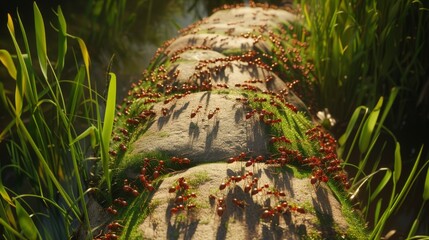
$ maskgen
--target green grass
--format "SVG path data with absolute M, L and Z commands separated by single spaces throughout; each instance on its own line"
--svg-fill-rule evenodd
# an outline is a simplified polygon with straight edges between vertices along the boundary
M 381 237 L 390 218 L 393 218 L 393 213 L 399 210 L 402 206 L 406 197 L 419 177 L 429 165 L 429 158 L 421 164 L 419 163 L 422 157 L 423 145 L 416 157 L 410 172 L 404 173 L 402 169 L 403 162 L 400 145 L 393 134 L 387 128 L 382 125 L 396 97 L 397 92 L 394 88 L 385 107 L 382 110 L 383 103 L 383 98 L 380 98 L 379 102 L 375 108 L 369 112 L 367 107 L 361 107 L 357 108 L 350 121 L 346 131 L 339 141 L 340 145 L 340 152 L 347 148 L 348 152 L 345 156 L 346 165 L 354 168 L 355 172 L 354 178 L 350 192 L 352 193 L 351 199 L 355 198 L 362 191 L 366 193 L 367 199 L 361 199 L 361 208 L 365 219 L 373 224 L 371 228 L 370 239 L 377 239 Z M 383 133 L 389 135 L 393 140 L 394 145 L 393 160 L 393 170 L 383 167 L 379 167 L 381 157 L 387 153 L 382 152 L 385 148 L 378 149 L 374 147 L 381 144 L 384 146 L 389 143 L 378 136 Z M 418 216 L 416 216 L 415 225 L 410 229 L 408 237 L 412 237 L 415 233 L 423 207 L 428 198 L 426 197 L 429 178 L 427 174 L 425 181 L 425 188 L 421 190 L 423 198 Z M 359 153 L 359 160 L 357 165 L 348 162 L 352 151 Z M 379 193 L 387 191 L 389 199 L 383 199 Z M 375 212 L 374 219 L 369 219 L 369 212 Z M 384 173 L 377 181 L 372 181 L 373 178 Z M 363 109 L 365 109 L 363 116 L 359 116 Z M 381 117 L 378 114 L 383 110 Z M 357 131 L 352 135 L 352 130 Z M 347 139 L 352 136 L 354 139 Z
M 73 235 L 79 226 L 89 237 L 92 233 L 86 203 L 87 195 L 90 190 L 87 184 L 90 176 L 88 169 L 91 165 L 90 155 L 94 155 L 104 163 L 109 163 L 110 159 L 104 150 L 100 156 L 97 147 L 104 149 L 108 146 L 113 118 L 113 112 L 106 111 L 103 121 L 100 116 L 99 102 L 103 100 L 91 87 L 91 81 L 89 77 L 89 56 L 84 40 L 67 33 L 67 26 L 60 7 L 56 12 L 58 18 L 52 23 L 58 34 L 58 50 L 55 60 L 51 59 L 52 53 L 48 53 L 47 46 L 52 40 L 46 38 L 45 22 L 36 4 L 34 4 L 34 27 L 36 33 L 34 42 L 27 38 L 27 33 L 18 13 L 18 24 L 14 23 L 9 14 L 7 24 L 15 52 L 11 54 L 6 50 L 0 50 L 1 61 L 16 82 L 15 94 L 9 94 L 0 84 L 2 102 L 11 120 L 0 134 L 0 140 L 6 143 L 11 163 L 2 167 L 0 174 L 7 168 L 12 170 L 16 176 L 31 186 L 24 189 L 18 189 L 14 186 L 0 182 L 1 201 L 0 210 L 4 235 L 8 239 L 24 238 L 37 239 L 67 238 Z M 75 41 L 80 53 L 74 52 L 75 64 L 74 77 L 63 73 L 69 54 L 68 52 L 69 40 Z M 115 76 L 111 74 L 108 105 L 114 104 L 116 91 Z M 105 166 L 104 179 L 109 180 L 108 166 Z M 93 149 L 86 149 L 82 146 L 87 145 L 88 136 Z M 63 221 L 48 220 L 59 216 Z M 81 125 L 91 126 L 83 131 Z M 36 52 L 32 52 L 30 46 L 35 46 Z M 72 223 L 77 222 L 78 226 Z
M 352 193 L 354 197 L 364 192 L 366 197 L 360 200 L 364 218 L 372 224 L 370 238 L 378 239 L 386 232 L 384 228 L 392 217 L 392 213 L 400 209 L 405 197 L 421 174 L 427 167 L 429 159 L 419 164 L 423 157 L 423 145 L 414 160 L 412 170 L 404 172 L 401 145 L 395 135 L 387 126 L 398 129 L 399 123 L 406 119 L 417 117 L 412 113 L 419 90 L 425 82 L 425 68 L 427 60 L 423 53 L 427 50 L 427 35 L 423 34 L 427 26 L 429 17 L 427 3 L 420 1 L 360 1 L 338 0 L 319 1 L 313 0 L 301 0 L 296 3 L 304 20 L 304 27 L 310 33 L 302 39 L 309 44 L 304 57 L 315 64 L 312 74 L 315 80 L 314 94 L 319 108 L 327 107 L 340 122 L 349 122 L 339 140 L 338 155 L 345 160 L 346 168 L 353 172 Z M 415 235 L 420 217 L 421 209 L 407 237 Z M 393 156 L 388 168 L 381 166 L 381 160 L 389 155 Z M 374 219 L 368 219 L 370 212 L 375 212 Z M 382 199 L 381 192 L 388 194 L 387 199 Z M 422 209 L 427 199 L 423 198 Z M 391 154 L 385 149 L 393 149 Z M 389 96 L 385 102 L 383 96 Z M 420 171 L 416 172 L 417 165 Z
M 107 189 L 103 196 L 109 204 L 111 200 L 110 190 L 118 186 L 115 182 L 124 175 L 116 175 L 125 169 L 124 165 L 113 162 L 109 154 L 110 148 L 117 148 L 119 143 L 111 144 L 115 110 L 116 76 L 109 73 L 107 100 L 100 96 L 92 86 L 90 77 L 90 57 L 84 41 L 68 33 L 65 19 L 60 7 L 56 12 L 58 18 L 51 24 L 57 32 L 57 39 L 47 38 L 44 19 L 34 3 L 34 18 L 35 40 L 29 39 L 19 14 L 15 23 L 9 14 L 7 24 L 15 52 L 0 49 L 0 60 L 15 83 L 15 91 L 6 90 L 0 82 L 0 98 L 11 120 L 0 133 L 0 141 L 6 143 L 11 162 L 0 169 L 0 223 L 5 239 L 64 239 L 74 235 L 79 226 L 91 238 L 92 232 L 86 207 L 87 195 L 94 189 Z M 426 2 L 401 0 L 393 3 L 389 1 L 302 0 L 297 3 L 304 18 L 304 25 L 294 25 L 293 33 L 297 35 L 296 39 L 307 44 L 296 52 L 309 70 L 315 68 L 309 73 L 290 71 L 290 64 L 280 64 L 277 70 L 292 78 L 303 79 L 302 94 L 312 100 L 317 100 L 312 106 L 322 108 L 326 107 L 342 122 L 349 122 L 339 141 L 338 155 L 345 160 L 345 166 L 354 171 L 351 192 L 355 198 L 365 191 L 367 197 L 360 199 L 362 214 L 366 221 L 372 222 L 370 238 L 380 238 L 386 232 L 385 226 L 403 205 L 405 197 L 413 190 L 417 180 L 427 171 L 420 210 L 408 234 L 408 238 L 426 237 L 416 235 L 424 206 L 429 198 L 429 159 L 425 159 L 423 146 L 415 158 L 411 172 L 401 168 L 404 163 L 400 142 L 388 128 L 387 124 L 398 123 L 412 114 L 406 111 L 410 105 L 409 97 L 417 99 L 417 93 L 424 83 L 425 66 L 427 60 L 423 54 L 427 48 L 427 34 L 423 34 L 427 27 L 429 16 Z M 319 155 L 317 145 L 306 138 L 304 132 L 313 126 L 303 113 L 293 114 L 290 110 L 257 103 L 252 108 L 265 108 L 285 121 L 269 129 L 273 135 L 284 135 L 293 140 L 292 149 L 301 151 L 306 156 Z M 95 8 L 91 14 L 96 20 L 95 28 L 105 22 L 109 27 L 93 36 L 93 41 L 98 42 L 106 36 L 115 37 L 126 31 L 125 24 L 134 21 L 135 15 L 125 16 L 126 1 L 93 1 Z M 351 227 L 347 235 L 362 239 L 366 236 L 353 208 L 345 197 L 347 193 L 331 187 L 338 196 Z M 127 224 L 132 226 L 151 210 L 136 203 L 148 204 L 151 198 L 149 192 L 139 196 L 127 211 Z M 1 177 L 7 171 L 13 171 L 28 188 L 25 192 L 6 182 Z M 390 169 L 379 165 L 390 143 L 382 139 L 390 138 L 393 143 L 392 161 Z M 122 164 L 130 164 L 136 169 L 140 168 L 143 155 L 123 159 Z M 92 177 L 89 169 L 97 164 L 96 177 L 100 184 L 91 188 L 88 184 Z M 297 47 L 286 41 L 279 45 L 273 45 L 273 51 Z M 147 69 L 157 72 L 163 58 L 159 56 Z M 290 167 L 296 177 L 307 177 L 309 173 Z M 58 40 L 58 50 L 52 53 L 47 46 Z M 131 137 L 130 142 L 146 130 L 146 124 Z M 202 174 L 195 179 L 196 184 L 209 180 Z M 132 114 L 142 111 L 142 107 L 135 103 Z M 169 159 L 154 152 L 152 158 Z M 114 128 L 127 126 L 125 122 L 118 122 Z M 127 231 L 128 237 L 137 238 L 136 233 Z M 105 103 L 106 111 L 102 114 L 101 103 Z M 384 192 L 389 193 L 387 198 L 380 198 Z M 357 163 L 351 160 L 358 153 Z M 373 219 L 368 219 L 371 212 L 375 212 Z M 387 101 L 379 97 L 389 95 Z M 141 1 L 137 1 L 137 8 L 141 7 Z M 149 82 L 144 87 L 155 86 Z M 62 221 L 50 221 L 53 217 Z M 153 4 L 150 0 L 149 14 Z M 281 61 L 275 57 L 271 61 Z M 240 54 L 233 51 L 228 54 Z

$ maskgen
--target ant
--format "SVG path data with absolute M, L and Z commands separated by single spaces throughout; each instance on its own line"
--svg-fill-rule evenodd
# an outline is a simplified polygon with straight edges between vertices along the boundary
M 125 226 L 123 226 L 116 221 L 113 222 L 109 224 L 108 225 L 108 229 L 111 230 L 116 230 L 121 229 Z
M 212 119 L 214 115 L 218 113 L 220 109 L 217 107 L 216 108 L 214 111 L 209 111 L 208 118 L 210 121 L 211 117 Z
M 244 207 L 250 205 L 248 204 L 243 200 L 239 200 L 236 198 L 235 198 L 232 200 L 235 205 L 243 209 Z
M 169 111 L 167 108 L 163 108 L 162 107 L 161 112 L 163 116 L 167 116 Z
M 118 211 L 112 206 L 109 206 L 106 210 L 107 212 L 113 215 L 117 215 Z
M 122 198 L 116 198 L 113 202 L 118 205 L 122 206 L 123 207 L 128 206 L 128 203 Z
M 282 137 L 271 137 L 270 142 L 271 143 L 282 142 L 286 143 L 291 144 L 291 141 L 284 136 L 280 136 Z
M 191 160 L 185 157 L 186 158 L 172 157 L 171 160 L 173 163 L 184 164 L 190 164 Z
M 202 107 L 200 104 L 197 108 L 192 111 L 190 117 L 193 118 L 195 117 L 198 112 L 199 112 Z

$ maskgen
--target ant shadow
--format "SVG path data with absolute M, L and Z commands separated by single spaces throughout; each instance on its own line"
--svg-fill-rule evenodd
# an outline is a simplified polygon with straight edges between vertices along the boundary
M 287 170 L 283 168 L 272 168 L 274 169 L 266 168 L 268 169 L 264 169 L 265 175 L 272 181 L 274 185 L 277 189 L 282 191 L 285 190 L 289 193 L 291 198 L 295 197 L 295 194 L 293 190 L 293 184 L 291 180 L 293 178 L 293 174 L 291 173 L 287 173 Z
M 258 213 L 262 211 L 262 207 L 258 204 L 254 202 L 253 198 L 248 194 L 245 193 L 241 187 L 237 184 L 231 189 L 230 189 L 225 197 L 226 207 L 225 211 L 220 218 L 220 222 L 216 234 L 216 239 L 226 239 L 228 223 L 232 219 L 242 222 L 245 221 L 247 228 L 246 234 L 247 234 L 246 238 L 250 238 L 256 235 L 256 227 L 259 223 L 259 215 L 254 213 Z M 234 204 L 230 204 L 234 202 L 234 198 L 239 199 L 239 201 L 243 201 L 246 205 L 243 207 L 237 206 Z M 215 200 L 213 199 L 210 203 L 212 207 L 215 206 Z M 235 176 L 235 173 L 231 174 L 232 170 L 228 173 Z
M 253 123 L 249 125 L 246 126 L 247 147 L 250 151 L 261 152 L 266 152 L 268 148 L 267 149 L 267 144 L 265 130 L 265 126 L 260 121 L 256 121 L 252 118 Z
M 316 192 L 316 197 L 312 197 L 312 202 L 315 209 L 316 216 L 321 223 L 321 231 L 321 237 L 325 239 L 331 237 L 331 236 L 336 233 L 331 230 L 334 229 L 334 223 L 331 205 L 328 196 L 329 195 L 325 187 L 317 187 Z
M 205 91 L 207 92 L 204 92 L 200 98 L 200 102 L 203 102 L 204 100 L 204 98 L 206 98 L 205 102 L 205 106 L 207 109 L 207 105 L 208 107 L 210 101 L 211 93 L 210 91 Z
M 188 108 L 189 104 L 189 102 L 188 102 L 183 105 L 177 110 L 173 110 L 177 107 L 176 103 L 169 107 L 168 112 L 173 112 L 172 114 L 168 114 L 165 116 L 162 115 L 158 118 L 157 123 L 158 130 L 160 130 L 172 119 L 176 119 Z
M 235 123 L 237 123 L 243 120 L 243 117 L 245 113 L 244 114 L 244 110 L 243 107 L 239 107 L 241 108 L 237 108 L 235 112 L 234 117 Z
M 271 221 L 272 223 L 262 224 L 262 235 L 261 239 L 265 239 L 269 240 L 274 239 L 294 239 L 289 234 L 292 233 L 298 234 L 301 236 L 307 236 L 307 230 L 305 224 L 297 224 L 293 223 L 291 211 L 287 212 L 280 215 L 275 215 Z M 287 227 L 285 228 L 279 227 L 279 223 L 282 216 L 284 222 L 285 222 Z M 324 239 L 326 238 L 321 238 Z
M 179 117 L 183 112 L 185 110 L 188 108 L 190 102 L 189 101 L 187 102 L 177 110 L 174 111 L 172 115 L 173 119 L 175 119 L 179 118 Z
M 252 46 L 248 43 L 241 43 L 240 48 L 241 48 L 241 52 L 245 52 L 249 50 L 250 49 L 252 49 Z
M 159 117 L 157 122 L 158 130 L 161 130 L 164 126 L 166 124 L 170 121 L 171 115 L 172 114 L 167 114 L 166 116 L 162 115 Z M 168 110 L 168 112 L 172 112 L 176 106 L 176 103 L 174 103 Z
M 174 216 L 174 220 L 173 222 L 171 221 L 173 217 L 173 216 L 170 211 L 171 211 L 172 206 L 173 205 L 169 204 L 169 207 L 167 207 L 165 216 L 167 224 L 167 232 L 166 239 L 179 239 L 180 235 L 185 234 L 180 238 L 183 239 L 193 239 L 193 237 L 199 224 L 200 220 L 193 217 L 191 213 L 187 212 L 185 216 L 181 215 L 186 213 L 181 213 L 180 213 Z
M 214 138 L 216 140 L 219 129 L 219 121 L 216 121 L 216 122 L 213 127 L 212 127 L 210 132 L 207 133 L 205 144 L 205 152 L 209 152 L 213 144 Z
M 222 82 L 227 83 L 229 82 L 229 74 L 227 74 L 227 70 L 228 70 L 232 73 L 233 72 L 233 68 L 231 67 L 228 68 L 230 69 L 223 69 L 220 71 L 214 71 L 212 74 L 214 83 Z M 213 67 L 211 68 L 215 68 L 217 67 Z
M 198 124 L 195 123 L 191 121 L 189 125 L 189 129 L 188 132 L 191 139 L 191 144 L 193 144 L 193 141 L 196 139 L 198 139 L 200 133 L 200 129 L 198 125 Z

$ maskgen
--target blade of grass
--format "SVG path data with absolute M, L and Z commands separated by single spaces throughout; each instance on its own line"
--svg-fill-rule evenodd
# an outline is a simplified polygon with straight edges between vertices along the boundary
M 402 169 L 402 162 L 400 150 L 400 143 L 398 142 L 396 142 L 396 144 L 394 156 L 394 177 L 393 179 L 395 184 L 397 183 L 401 175 Z
M 88 136 L 91 136 L 91 145 L 94 149 L 95 141 L 96 141 L 94 132 L 98 131 L 96 127 L 92 125 L 83 132 L 73 140 L 70 144 L 71 145 L 72 145 Z
M 0 193 L 1 195 L 3 200 L 1 200 L 0 198 L 0 215 L 1 219 L 6 219 L 8 220 L 8 224 L 12 226 L 11 227 L 15 229 L 17 228 L 17 224 L 14 216 L 12 212 L 11 207 L 15 207 L 14 203 L 13 202 L 3 185 L 3 183 L 1 179 L 0 180 Z M 4 199 L 6 201 L 7 205 L 3 205 L 3 201 Z M 1 178 L 1 174 L 0 176 Z
M 71 118 L 75 118 L 73 117 L 77 115 L 76 111 L 80 103 L 80 100 L 83 95 L 83 84 L 85 77 L 85 69 L 81 67 L 80 67 L 78 72 L 73 81 L 69 96 L 71 100 L 68 105 L 67 110 L 69 111 L 67 111 Z M 73 121 L 73 119 L 70 120 Z
M 59 182 L 58 180 L 51 170 L 45 158 L 40 151 L 38 145 L 34 142 L 33 138 L 22 121 L 21 119 L 17 119 L 17 121 L 18 125 L 22 132 L 24 137 L 28 141 L 35 153 L 43 167 L 43 169 L 56 187 L 59 193 L 64 199 L 68 207 L 70 207 L 76 217 L 80 217 L 81 214 L 79 208 L 76 207 L 70 197 Z
M 377 202 L 374 214 L 374 223 L 378 222 L 381 210 L 382 202 L 383 198 L 380 198 Z
M 16 80 L 17 76 L 17 71 L 14 63 L 11 56 L 7 50 L 1 49 L 0 52 L 0 59 L 1 63 L 5 66 L 9 74 L 12 78 Z
M 374 201 L 374 200 L 380 193 L 384 188 L 391 178 L 392 176 L 392 172 L 387 170 L 383 178 L 378 184 L 375 190 L 371 193 L 370 198 L 370 202 Z
M 103 174 L 108 186 L 109 194 L 111 189 L 110 176 L 110 171 L 109 167 L 110 161 L 109 148 L 113 126 L 115 113 L 116 97 L 116 75 L 112 73 L 109 73 L 110 79 L 109 87 L 108 92 L 106 103 L 106 108 L 104 117 L 104 121 L 102 129 L 101 137 L 102 149 L 102 154 Z
M 353 189 L 357 184 L 358 186 L 355 191 L 354 189 L 352 196 L 351 194 L 350 199 L 354 199 L 357 195 L 359 192 L 361 187 L 371 178 L 376 174 L 382 171 L 386 171 L 385 178 L 387 174 L 391 176 L 391 170 L 387 168 L 381 168 L 376 171 L 366 176 L 359 181 L 355 183 L 352 187 Z
M 422 146 L 414 163 L 414 165 L 403 187 L 397 196 L 395 197 L 393 202 L 389 202 L 388 207 L 381 217 L 380 220 L 375 226 L 371 234 L 370 239 L 380 239 L 383 230 L 386 223 L 388 219 L 397 208 L 399 208 L 403 201 L 405 196 L 406 196 L 415 180 L 415 174 L 417 170 L 421 157 L 421 155 L 423 151 L 423 146 Z
M 65 63 L 65 58 L 67 51 L 67 26 L 64 15 L 63 14 L 60 6 L 58 6 L 56 14 L 58 18 L 59 25 L 58 36 L 58 53 L 56 69 L 57 76 L 60 77 Z
M 370 145 L 371 140 L 373 140 L 373 134 L 374 130 L 380 111 L 381 107 L 383 103 L 383 97 L 381 97 L 376 105 L 369 115 L 367 120 L 366 120 L 359 138 L 359 149 L 362 154 L 366 152 L 368 150 L 368 146 Z
M 0 225 L 2 225 L 5 229 L 7 233 L 11 233 L 15 235 L 9 236 L 11 235 L 7 236 L 11 238 L 11 239 L 15 239 L 12 237 L 15 236 L 19 238 L 20 239 L 26 240 L 26 237 L 21 234 L 6 222 L 4 219 L 0 218 Z
M 9 14 L 8 15 L 8 28 L 16 50 L 20 67 L 20 71 L 17 74 L 16 82 L 15 99 L 15 110 L 16 117 L 20 117 L 22 110 L 23 101 L 25 90 L 26 82 L 28 78 L 28 74 L 24 60 L 21 52 L 17 42 L 15 38 L 15 35 L 13 23 L 11 18 Z
M 36 46 L 38 58 L 41 70 L 42 73 L 45 79 L 47 79 L 47 54 L 46 39 L 44 23 L 43 18 L 37 5 L 35 1 L 33 4 L 34 21 L 35 25 L 36 37 Z
M 424 201 L 428 201 L 429 199 L 429 167 L 428 167 L 425 180 L 423 195 L 423 199 Z
M 368 112 L 368 108 L 364 106 L 360 106 L 355 109 L 355 110 L 352 115 L 347 126 L 345 133 L 339 138 L 338 142 L 340 146 L 338 149 L 338 156 L 341 158 L 346 146 L 346 143 L 351 133 L 355 127 L 357 121 L 363 109 L 364 114 L 357 130 L 357 132 L 360 132 L 360 130 Z M 350 150 L 346 157 L 344 161 L 348 162 L 351 152 L 354 148 L 355 142 L 356 144 L 358 134 L 355 134 L 355 136 L 351 145 L 349 148 Z
M 33 221 L 29 215 L 26 211 L 16 199 L 15 204 L 16 208 L 16 212 L 18 219 L 19 225 L 22 231 L 24 236 L 30 240 L 37 239 L 39 233 Z

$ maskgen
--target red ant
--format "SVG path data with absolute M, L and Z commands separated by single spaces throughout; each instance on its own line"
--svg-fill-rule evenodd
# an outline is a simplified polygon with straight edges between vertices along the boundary
M 112 206 L 109 206 L 106 210 L 107 210 L 107 212 L 113 215 L 117 215 L 118 211 Z
M 132 125 L 137 125 L 141 122 L 137 119 L 135 118 L 129 118 L 125 121 L 129 124 Z
M 126 145 L 122 143 L 119 145 L 119 147 L 122 151 L 126 151 L 127 149 Z
M 194 204 L 188 204 L 187 207 L 188 210 L 191 209 L 195 208 L 197 206 Z
M 282 137 L 271 137 L 270 142 L 270 143 L 281 142 L 287 143 L 289 144 L 292 142 L 284 136 L 280 136 Z
M 167 108 L 163 108 L 162 107 L 161 112 L 163 116 L 167 116 L 169 111 Z
M 195 117 L 198 112 L 199 112 L 202 107 L 200 104 L 197 108 L 192 111 L 190 117 L 193 118 Z
M 172 157 L 171 160 L 173 163 L 184 164 L 190 164 L 191 160 L 190 162 L 190 159 L 186 158 Z
M 123 128 L 120 128 L 119 131 L 122 132 L 123 135 L 128 136 L 129 134 L 128 130 Z
M 227 84 L 217 84 L 217 87 L 222 88 L 228 89 L 229 88 Z
M 243 209 L 244 207 L 248 205 L 244 200 L 239 200 L 235 198 L 232 200 L 235 205 Z
M 115 233 L 109 233 L 111 232 L 107 233 L 104 235 L 104 239 L 107 240 L 114 240 L 119 239 L 119 235 L 118 237 Z
M 267 98 L 257 97 L 253 99 L 255 102 L 265 102 L 268 100 L 266 99 Z
M 276 123 L 280 123 L 281 121 L 281 119 L 268 119 L 263 122 L 269 125 L 275 124 Z
M 217 208 L 216 210 L 217 214 L 219 217 L 222 216 L 226 208 L 225 201 L 226 200 L 222 197 L 218 197 L 220 198 L 217 198 Z M 215 196 L 211 194 L 210 197 L 209 195 L 210 200 L 215 200 L 216 198 Z
M 122 198 L 118 198 L 113 201 L 114 203 L 123 207 L 127 206 L 129 204 Z
M 209 111 L 208 118 L 210 121 L 211 117 L 212 119 L 214 115 L 218 113 L 220 109 L 217 107 L 216 108 L 214 111 Z
M 238 101 L 244 104 L 248 104 L 249 102 L 250 101 L 246 98 L 236 98 L 236 101 Z
M 113 222 L 109 224 L 108 225 L 108 229 L 111 230 L 117 230 L 122 228 L 125 227 L 121 225 L 116 221 Z

